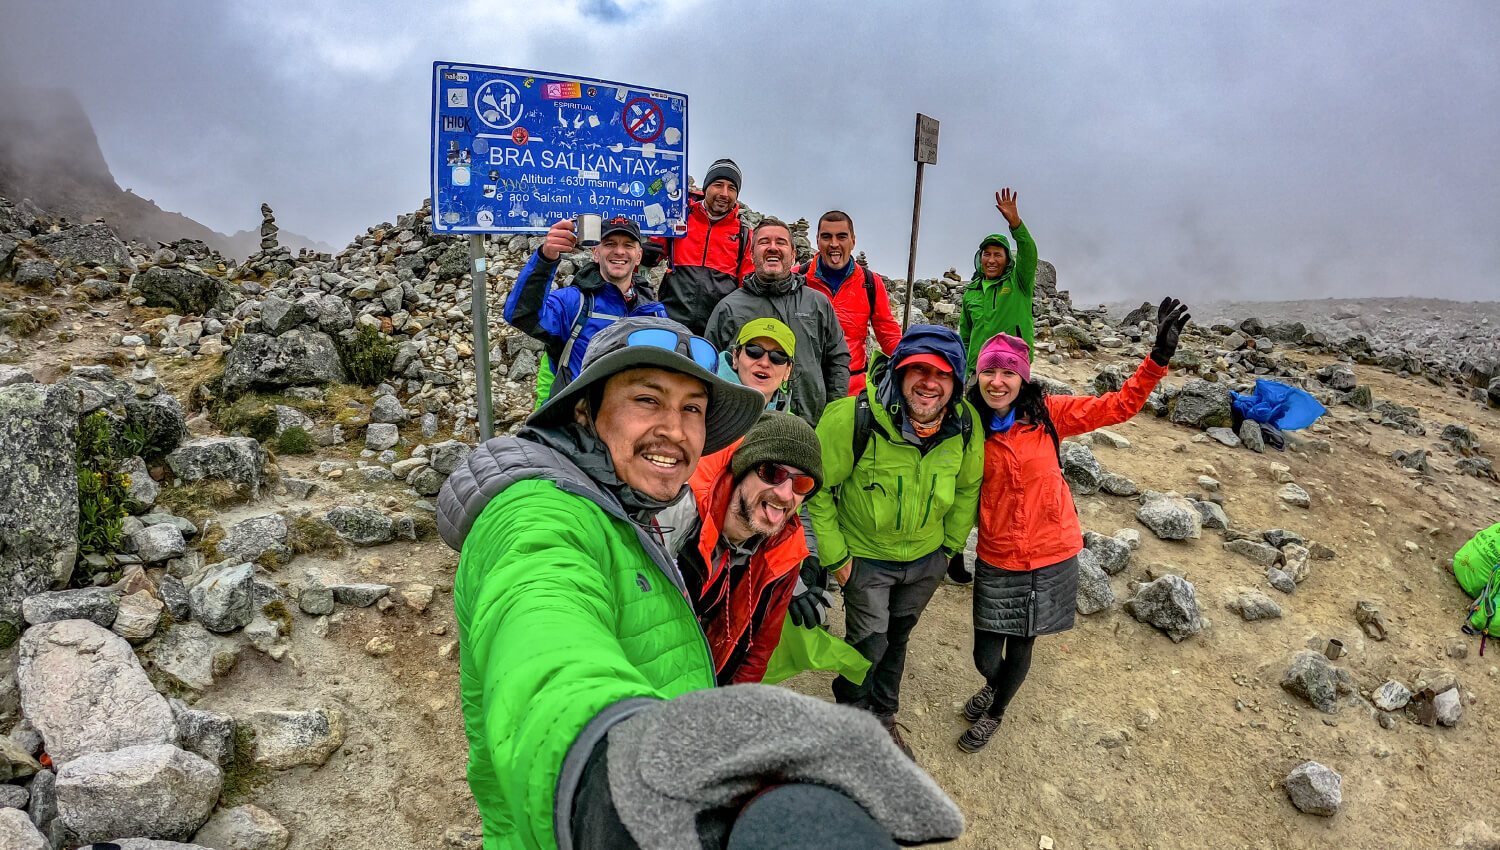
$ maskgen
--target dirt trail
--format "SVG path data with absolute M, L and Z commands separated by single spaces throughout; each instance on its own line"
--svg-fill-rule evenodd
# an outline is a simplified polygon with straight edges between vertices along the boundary
M 1416 439 L 1374 424 L 1353 407 L 1336 408 L 1309 437 L 1328 440 L 1331 453 L 1260 454 L 1190 440 L 1196 432 L 1144 416 L 1112 429 L 1132 441 L 1129 449 L 1095 448 L 1104 466 L 1152 489 L 1191 492 L 1200 473 L 1218 478 L 1232 524 L 1251 529 L 1285 527 L 1338 551 L 1334 561 L 1314 561 L 1312 576 L 1291 596 L 1276 594 L 1285 618 L 1248 624 L 1222 606 L 1229 587 L 1264 587 L 1261 569 L 1222 549 L 1219 531 L 1182 544 L 1159 541 L 1134 520 L 1134 501 L 1101 495 L 1078 499 L 1084 528 L 1105 533 L 1136 527 L 1144 540 L 1129 569 L 1112 580 L 1119 601 L 1152 562 L 1165 564 L 1195 583 L 1206 629 L 1179 645 L 1113 607 L 1037 644 L 1032 671 L 989 749 L 970 757 L 953 746 L 964 727 L 957 709 L 981 682 L 971 663 L 970 589 L 942 586 L 914 635 L 900 714 L 921 762 L 964 809 L 970 828 L 952 847 L 1027 850 L 1049 835 L 1059 848 L 1442 847 L 1470 819 L 1500 820 L 1500 809 L 1480 813 L 1461 801 L 1500 799 L 1492 742 L 1500 739 L 1500 671 L 1457 631 L 1467 601 L 1446 568 L 1455 547 L 1500 515 L 1500 492 L 1493 483 L 1451 475 L 1452 458 L 1434 450 L 1430 483 L 1402 471 L 1388 456 L 1391 449 L 1433 448 L 1442 423 L 1468 423 L 1490 453 L 1500 445 L 1500 415 L 1425 382 L 1355 366 L 1377 396 L 1420 407 L 1430 435 Z M 339 707 L 348 720 L 348 741 L 321 769 L 295 768 L 238 791 L 234 802 L 254 802 L 289 826 L 292 850 L 444 846 L 446 830 L 477 830 L 478 820 L 465 780 L 466 745 L 458 706 L 457 653 L 440 654 L 456 637 L 450 588 L 457 556 L 435 539 L 355 550 L 335 561 L 301 558 L 272 578 L 298 585 L 309 566 L 346 580 L 429 583 L 441 588 L 428 612 L 339 608 L 325 638 L 314 634 L 314 619 L 293 611 L 293 655 L 279 664 L 247 647 L 234 671 L 198 704 L 239 714 L 259 708 Z M 1402 720 L 1389 732 L 1356 707 L 1326 716 L 1284 693 L 1277 682 L 1294 653 L 1334 636 L 1349 645 L 1345 665 L 1363 692 L 1392 677 L 1410 684 L 1421 667 L 1456 670 L 1465 694 L 1465 717 L 1455 729 L 1429 729 Z M 1293 766 L 1310 757 L 1343 773 L 1345 808 L 1329 820 L 1294 810 L 1278 783 Z M 318 460 L 354 454 L 357 447 L 282 461 L 284 473 L 324 481 L 308 507 L 355 504 L 362 492 L 377 506 L 402 492 L 323 480 L 314 469 Z M 1285 462 L 1314 499 L 1310 511 L 1281 506 L 1269 463 Z M 1392 625 L 1389 641 L 1365 639 L 1352 619 L 1356 600 L 1376 600 Z M 1046 373 L 1082 388 L 1108 357 L 1069 362 Z M 805 673 L 788 686 L 827 699 L 829 676 Z M 394 637 L 398 651 L 377 659 L 363 649 L 376 633 Z M 282 509 L 270 497 L 225 519 Z M 1471 645 L 1467 659 L 1447 658 L 1444 649 L 1458 641 Z

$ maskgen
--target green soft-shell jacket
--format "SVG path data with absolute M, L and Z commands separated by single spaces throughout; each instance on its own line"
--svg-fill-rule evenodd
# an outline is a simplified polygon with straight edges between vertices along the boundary
M 966 350 L 968 370 L 972 376 L 982 345 L 995 335 L 1002 332 L 1015 335 L 1017 327 L 1029 350 L 1034 349 L 1033 297 L 1038 258 L 1036 245 L 1023 222 L 1011 231 L 1016 240 L 1017 248 L 1013 253 L 1005 234 L 990 234 L 981 242 L 974 259 L 975 275 L 962 294 L 959 333 Z M 998 280 L 985 279 L 980 259 L 984 246 L 1002 245 L 1009 255 L 1006 268 Z
M 618 501 L 595 484 L 565 456 L 535 442 L 498 437 L 483 444 L 450 477 L 439 497 L 438 528 L 449 545 L 461 552 L 454 591 L 461 650 L 461 689 L 466 732 L 470 744 L 469 781 L 484 823 L 485 848 L 571 848 L 569 822 L 574 793 L 588 756 L 610 727 L 652 702 L 716 685 L 711 656 L 674 564 L 662 546 L 630 520 Z
M 984 462 L 983 432 L 973 408 L 964 400 L 949 409 L 970 418 L 972 429 L 967 446 L 958 430 L 926 453 L 904 439 L 894 428 L 891 413 L 871 397 L 874 426 L 862 459 L 855 465 L 853 439 L 857 395 L 830 403 L 816 428 L 822 450 L 824 485 L 808 503 L 822 563 L 834 570 L 850 556 L 893 561 L 911 561 L 944 547 L 951 552 L 962 550 L 975 523 Z

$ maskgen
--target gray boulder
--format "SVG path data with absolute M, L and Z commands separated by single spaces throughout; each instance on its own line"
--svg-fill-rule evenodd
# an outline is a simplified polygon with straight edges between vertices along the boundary
M 1281 592 L 1289 594 L 1295 592 L 1296 584 L 1292 577 L 1285 572 L 1275 567 L 1269 567 L 1266 572 L 1267 582 L 1275 589 Z
M 1247 448 L 1257 453 L 1264 453 L 1266 445 L 1259 423 L 1252 420 L 1247 419 L 1242 422 L 1237 434 L 1242 444 Z
M 1241 446 L 1241 440 L 1235 431 L 1227 427 L 1211 427 L 1206 430 L 1207 435 L 1214 440 L 1222 444 L 1231 448 L 1235 448 Z
M 51 844 L 37 829 L 24 812 L 17 808 L 0 808 L 0 846 L 10 850 L 51 850 Z
M 1137 483 L 1125 476 L 1109 472 L 1105 472 L 1101 480 L 1101 489 L 1111 495 L 1126 497 L 1138 495 L 1141 491 Z
M 1227 515 L 1221 506 L 1216 503 L 1206 500 L 1197 500 L 1192 503 L 1200 515 L 1202 529 L 1226 529 L 1230 526 Z
M 1115 603 L 1115 597 L 1109 582 L 1108 576 L 1100 566 L 1098 558 L 1091 549 L 1084 548 L 1078 555 L 1079 569 L 1076 608 L 1078 614 L 1088 615 L 1103 611 Z
M 190 589 L 189 596 L 194 618 L 209 630 L 220 633 L 227 633 L 243 627 L 249 623 L 254 614 L 253 595 L 254 566 L 247 562 L 210 572 L 200 583 Z
M 1239 614 L 1245 621 L 1280 618 L 1283 612 L 1279 605 L 1262 591 L 1245 588 L 1236 588 L 1224 605 L 1227 609 Z
M 188 441 L 182 444 L 167 457 L 167 463 L 178 478 L 188 483 L 210 479 L 224 480 L 247 485 L 253 496 L 257 496 L 262 479 L 262 470 L 268 458 L 266 450 L 251 437 L 208 437 Z
M 345 725 L 340 711 L 329 709 L 316 709 L 305 711 L 262 711 L 251 713 L 249 723 L 255 734 L 255 762 L 271 769 L 282 770 L 302 765 L 321 766 L 342 745 L 345 735 Z
M 407 478 L 407 483 L 421 495 L 430 496 L 440 493 L 443 485 L 447 479 L 447 475 L 441 473 L 429 466 L 424 466 L 412 471 Z
M 164 523 L 143 528 L 132 535 L 136 554 L 146 564 L 155 564 L 183 556 L 187 551 L 187 545 L 180 530 L 173 525 Z
M 1192 583 L 1176 575 L 1167 574 L 1149 583 L 1140 585 L 1134 597 L 1124 604 L 1125 611 L 1138 620 L 1164 631 L 1175 644 L 1202 630 L 1202 623 Z
M 247 804 L 216 811 L 193 838 L 194 843 L 213 850 L 284 850 L 290 840 L 288 830 L 270 814 L 256 806 Z
M 223 386 L 225 392 L 232 395 L 248 390 L 276 390 L 288 387 L 344 382 L 348 379 L 332 338 L 327 333 L 304 326 L 290 330 L 279 336 L 260 334 L 246 334 L 237 341 L 226 359 Z
M 146 590 L 141 590 L 124 596 L 121 600 L 118 614 L 110 629 L 132 643 L 139 643 L 153 636 L 161 621 L 164 605 Z
M 1074 495 L 1085 495 L 1097 493 L 1102 485 L 1103 469 L 1089 448 L 1080 443 L 1072 442 L 1062 442 L 1059 447 L 1059 451 L 1062 474 Z
M 117 614 L 120 601 L 119 593 L 102 586 L 78 589 L 45 592 L 28 597 L 22 602 L 22 613 L 26 624 L 33 625 L 77 619 L 90 621 L 106 629 L 112 625 Z
M 393 538 L 393 520 L 373 509 L 349 506 L 338 506 L 329 511 L 324 517 L 335 530 L 339 536 L 357 545 L 375 545 L 388 542 Z
M 190 708 L 180 700 L 173 698 L 170 702 L 179 730 L 181 747 L 222 768 L 228 765 L 233 755 L 233 745 L 235 722 L 232 716 L 224 712 L 202 711 Z
M 299 427 L 311 434 L 315 428 L 315 423 L 309 416 L 294 408 L 284 405 L 275 405 L 274 410 L 276 421 L 274 435 L 279 436 L 291 427 Z
M 1131 547 L 1126 543 L 1113 537 L 1090 531 L 1084 533 L 1085 547 L 1092 552 L 1097 559 L 1099 568 L 1108 575 L 1115 575 L 1128 568 L 1131 560 Z
M 1286 483 L 1277 491 L 1277 495 L 1280 500 L 1295 507 L 1309 508 L 1311 504 L 1310 496 L 1305 490 L 1295 483 Z
M 79 394 L 64 387 L 22 383 L 0 388 L 0 649 L 13 644 L 22 627 L 21 603 L 26 597 L 67 584 L 77 555 L 79 510 L 75 434 L 79 413 Z
M 216 765 L 174 746 L 161 744 L 130 747 L 112 752 L 87 755 L 63 765 L 57 776 L 58 814 L 77 840 L 87 842 L 105 841 L 123 835 L 185 841 L 205 822 L 214 806 L 222 786 L 223 773 Z
M 1282 568 L 1295 582 L 1300 584 L 1310 576 L 1310 549 L 1304 546 L 1296 543 L 1286 543 L 1281 548 Z
M 175 621 L 182 622 L 188 620 L 191 616 L 191 606 L 188 591 L 180 577 L 167 573 L 162 576 L 158 585 L 158 594 L 165 607 L 167 612 Z
M 1225 550 L 1245 557 L 1260 566 L 1271 566 L 1277 563 L 1280 553 L 1275 547 L 1269 544 L 1254 540 L 1243 538 L 1229 541 L 1224 544 Z
M 1293 804 L 1301 811 L 1310 814 L 1327 817 L 1335 815 L 1342 804 L 1341 777 L 1339 773 L 1315 761 L 1307 761 L 1295 768 L 1284 780 L 1284 785 Z
M 376 399 L 372 407 L 370 419 L 371 423 L 400 425 L 405 423 L 408 418 L 407 413 L 395 396 L 391 395 L 383 395 Z
M 1267 543 L 1280 549 L 1288 544 L 1305 545 L 1306 541 L 1303 537 L 1295 532 L 1284 529 L 1277 528 L 1263 531 L 1262 536 Z
M 334 609 L 335 599 L 332 589 L 319 585 L 309 585 L 301 590 L 298 596 L 298 606 L 305 613 L 312 616 L 321 616 L 331 614 Z
M 40 772 L 42 766 L 23 745 L 13 738 L 14 737 L 0 737 L 0 783 L 29 778 Z M 0 784 L 0 791 L 10 786 Z
M 105 752 L 142 744 L 176 744 L 177 728 L 166 700 L 155 691 L 127 641 L 89 621 L 70 620 L 35 626 L 22 637 L 18 675 L 23 713 L 43 736 L 54 764 L 63 765 L 87 753 Z
M 469 456 L 473 452 L 473 447 L 465 443 L 455 440 L 448 440 L 429 446 L 427 458 L 432 469 L 446 477 L 454 472 Z
M 28 384 L 36 382 L 34 376 L 28 371 L 20 367 L 9 365 L 0 365 L 0 387 L 5 387 L 23 383 Z
M 150 475 L 144 459 L 135 456 L 123 462 L 120 468 L 121 473 L 129 477 L 126 489 L 126 503 L 132 513 L 139 514 L 149 511 L 160 494 L 161 488 Z
M 339 603 L 363 608 L 373 605 L 380 599 L 388 595 L 390 589 L 389 585 L 363 583 L 363 584 L 335 585 L 329 588 L 335 600 Z
M 1337 693 L 1339 678 L 1339 672 L 1322 653 L 1304 650 L 1298 653 L 1282 676 L 1281 685 L 1284 690 L 1307 701 L 1322 712 L 1332 714 L 1338 711 Z
M 376 451 L 392 448 L 400 441 L 397 425 L 373 423 L 367 426 L 365 444 L 366 448 Z
M 1169 420 L 1175 423 L 1202 429 L 1213 427 L 1232 427 L 1232 396 L 1228 387 L 1220 383 L 1213 383 L 1200 379 L 1195 379 L 1188 382 L 1170 403 Z
M 271 293 L 261 303 L 261 327 L 264 332 L 274 336 L 278 336 L 298 326 L 306 323 L 316 318 L 305 302 L 291 302 Z
M 1409 689 L 1399 681 L 1391 680 L 1384 683 L 1371 694 L 1371 702 L 1379 709 L 1383 711 L 1397 711 L 1403 708 L 1410 702 L 1412 695 Z
M 128 249 L 107 224 L 88 224 L 75 226 L 55 232 L 45 233 L 36 237 L 36 244 L 46 249 L 53 258 L 76 265 L 115 267 L 130 265 Z
M 1201 537 L 1202 521 L 1197 509 L 1189 500 L 1174 494 L 1165 494 L 1149 491 L 1144 496 L 1145 500 L 1136 513 L 1137 519 L 1161 539 L 1168 540 L 1196 539 Z
M 171 393 L 162 391 L 148 399 L 125 399 L 126 424 L 142 427 L 147 453 L 167 454 L 189 437 L 184 414 L 181 405 Z
M 135 277 L 134 285 L 139 295 L 145 298 L 147 307 L 165 307 L 184 315 L 204 315 L 224 302 L 229 306 L 230 302 L 222 280 L 202 273 L 183 268 L 165 268 L 157 266 Z
M 268 514 L 245 519 L 231 526 L 217 545 L 219 557 L 235 563 L 261 562 L 262 557 L 269 555 L 274 564 L 286 564 L 292 560 L 292 551 L 289 545 L 289 528 L 285 518 L 277 514 Z
M 236 658 L 233 642 L 209 633 L 200 622 L 178 622 L 146 647 L 145 652 L 155 673 L 182 688 L 200 692 L 211 688 L 216 677 L 226 675 L 234 665 Z
M 53 263 L 45 259 L 28 258 L 15 264 L 15 268 L 11 276 L 14 283 L 19 287 L 31 289 L 50 289 L 57 281 L 58 267 Z

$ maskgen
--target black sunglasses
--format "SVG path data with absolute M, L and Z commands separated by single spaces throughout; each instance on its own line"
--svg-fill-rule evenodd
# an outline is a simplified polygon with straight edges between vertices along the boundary
M 753 360 L 757 360 L 763 357 L 769 357 L 771 363 L 778 366 L 785 365 L 791 361 L 790 356 L 783 351 L 767 349 L 755 343 L 748 343 L 742 346 L 742 351 Z
M 794 472 L 789 468 L 773 462 L 764 462 L 756 466 L 756 472 L 761 481 L 772 487 L 778 487 L 789 478 L 793 480 L 793 492 L 800 496 L 805 496 L 817 487 L 816 480 L 810 475 Z

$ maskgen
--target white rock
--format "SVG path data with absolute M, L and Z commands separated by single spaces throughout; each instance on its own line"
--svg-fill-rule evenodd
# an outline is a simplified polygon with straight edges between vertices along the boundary
M 186 840 L 207 820 L 221 789 L 223 774 L 218 767 L 199 757 L 169 744 L 130 747 L 112 752 L 88 754 L 64 765 L 58 773 L 56 790 L 59 816 L 80 842 L 100 842 L 123 836 L 145 836 L 175 841 Z

